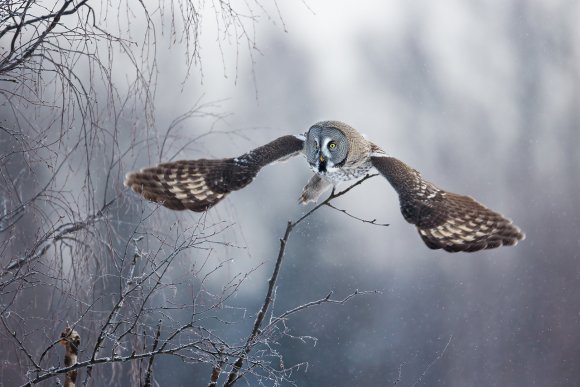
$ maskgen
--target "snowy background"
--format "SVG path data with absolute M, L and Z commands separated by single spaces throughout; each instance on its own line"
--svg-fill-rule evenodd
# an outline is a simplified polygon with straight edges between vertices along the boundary
M 197 103 L 214 115 L 196 116 L 178 123 L 171 134 L 195 142 L 168 141 L 160 158 L 160 147 L 137 148 L 128 153 L 127 171 L 166 160 L 237 156 L 280 136 L 305 132 L 314 122 L 331 119 L 347 122 L 392 155 L 405 161 L 441 188 L 471 196 L 512 219 L 527 235 L 518 246 L 467 254 L 428 250 L 416 230 L 401 217 L 397 196 L 385 180 L 376 176 L 334 202 L 358 217 L 391 224 L 382 228 L 357 221 L 329 208 L 321 208 L 292 234 L 279 281 L 274 309 L 277 313 L 333 293 L 339 299 L 357 290 L 380 290 L 379 294 L 357 296 L 345 305 L 323 305 L 294 316 L 287 324 L 292 335 L 315 337 L 318 341 L 284 338 L 276 349 L 284 355 L 286 365 L 308 362 L 291 376 L 299 386 L 571 386 L 580 384 L 580 67 L 580 4 L 574 0 L 440 1 L 310 1 L 269 3 L 247 30 L 255 47 L 244 38 L 221 39 L 211 9 L 202 26 L 200 63 L 187 67 L 182 47 L 167 27 L 158 30 L 154 127 L 161 133 Z M 309 209 L 296 202 L 311 173 L 304 158 L 299 157 L 264 169 L 250 186 L 231 195 L 207 214 L 209 222 L 224 222 L 232 227 L 218 236 L 226 245 L 216 245 L 210 259 L 226 263 L 211 285 L 219 288 L 233 276 L 257 268 L 229 304 L 238 323 L 219 328 L 221 334 L 232 341 L 245 339 L 264 294 L 287 220 L 296 220 Z M 186 366 L 178 359 L 158 358 L 154 376 L 165 385 L 208 385 L 209 366 Z M 125 222 L 136 221 L 142 207 L 152 212 L 156 206 L 123 189 L 121 173 L 110 186 L 123 194 L 119 234 Z M 161 230 L 176 221 L 194 226 L 202 215 L 158 209 L 151 224 Z M 171 273 L 178 278 L 208 253 L 182 255 Z M 147 136 L 144 116 L 120 123 L 134 139 Z M 122 62 L 115 64 L 114 80 L 121 91 L 126 85 Z M 74 196 L 87 187 L 72 178 L 63 184 Z M 102 191 L 105 178 L 95 176 L 95 187 Z M 43 304 L 41 293 L 29 308 Z

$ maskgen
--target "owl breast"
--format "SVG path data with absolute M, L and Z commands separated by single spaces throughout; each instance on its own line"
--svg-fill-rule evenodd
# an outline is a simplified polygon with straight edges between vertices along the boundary
M 367 174 L 372 167 L 371 161 L 367 162 L 361 163 L 355 166 L 331 167 L 327 168 L 326 170 L 321 172 L 315 166 L 311 166 L 312 170 L 316 173 L 334 184 L 340 182 L 352 180 L 360 178 Z

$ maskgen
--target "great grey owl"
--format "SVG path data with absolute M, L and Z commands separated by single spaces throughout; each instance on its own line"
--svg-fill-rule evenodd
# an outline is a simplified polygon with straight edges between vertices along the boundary
M 399 195 L 401 212 L 407 221 L 416 226 L 421 237 L 429 248 L 455 252 L 462 251 L 469 252 L 515 244 L 524 238 L 524 234 L 511 221 L 500 214 L 487 208 L 472 198 L 443 190 L 423 179 L 420 173 L 399 160 L 386 154 L 381 148 L 369 141 L 349 125 L 336 121 L 325 121 L 314 124 L 305 134 L 283 136 L 236 158 L 188 160 L 166 163 L 127 174 L 125 185 L 146 198 L 174 210 L 206 211 L 225 197 L 228 193 L 243 188 L 253 180 L 262 167 L 301 153 L 305 156 L 311 169 L 316 172 L 304 188 L 299 201 L 304 204 L 316 201 L 325 190 L 339 182 L 360 178 L 374 168 L 387 179 Z

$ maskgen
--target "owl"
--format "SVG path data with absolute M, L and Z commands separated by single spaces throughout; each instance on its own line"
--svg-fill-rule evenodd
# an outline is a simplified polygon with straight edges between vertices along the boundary
M 304 204 L 317 201 L 321 194 L 338 183 L 363 177 L 373 168 L 389 182 L 398 194 L 402 214 L 405 220 L 414 225 L 425 244 L 432 249 L 443 249 L 449 252 L 468 252 L 513 245 L 524 238 L 524 234 L 509 219 L 481 204 L 471 197 L 450 192 L 439 188 L 422 177 L 420 173 L 403 162 L 389 155 L 350 126 L 338 121 L 323 121 L 312 125 L 305 134 L 284 136 L 235 158 L 187 160 L 164 163 L 127 174 L 124 184 L 147 199 L 158 203 L 172 210 L 206 211 L 232 192 L 247 186 L 264 166 L 301 154 L 305 157 L 314 174 L 302 191 L 299 202 Z

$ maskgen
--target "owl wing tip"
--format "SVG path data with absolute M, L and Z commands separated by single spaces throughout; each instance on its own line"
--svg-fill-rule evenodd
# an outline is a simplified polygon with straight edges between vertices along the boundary
M 450 227 L 448 223 L 444 223 L 436 227 L 430 228 L 417 228 L 424 243 L 431 249 L 442 249 L 448 252 L 474 252 L 482 250 L 492 249 L 504 246 L 514 246 L 525 239 L 527 235 L 509 221 L 500 227 L 492 228 L 489 233 L 483 234 L 480 231 L 463 228 Z
M 205 212 L 223 199 L 228 192 L 219 191 L 214 187 L 208 185 L 207 174 L 212 178 L 208 181 L 218 185 L 221 181 L 220 168 L 224 167 L 223 160 L 196 160 L 192 161 L 182 161 L 167 163 L 130 172 L 125 175 L 123 185 L 149 201 L 163 206 L 169 209 L 177 211 L 190 210 L 196 212 Z M 199 168 L 206 168 L 202 174 Z

